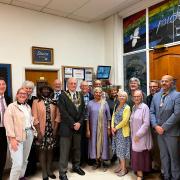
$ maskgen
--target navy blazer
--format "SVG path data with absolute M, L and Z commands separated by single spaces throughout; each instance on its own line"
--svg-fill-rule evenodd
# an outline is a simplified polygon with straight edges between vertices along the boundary
M 151 104 L 150 112 L 151 118 L 151 123 L 154 128 L 156 125 L 160 125 L 165 131 L 166 134 L 172 136 L 180 136 L 180 93 L 178 92 L 174 89 L 172 89 L 166 97 L 164 101 L 164 103 L 162 107 L 160 109 L 160 103 L 163 92 L 162 90 L 154 95 Z

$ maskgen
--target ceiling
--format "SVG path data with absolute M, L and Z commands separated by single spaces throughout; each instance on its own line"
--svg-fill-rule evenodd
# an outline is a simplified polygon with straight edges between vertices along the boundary
M 87 22 L 92 22 L 105 19 L 108 17 L 125 9 L 136 4 L 142 0 L 0 0 L 0 3 L 2 3 L 20 7 L 37 11 L 49 14 L 58 16 L 72 19 Z

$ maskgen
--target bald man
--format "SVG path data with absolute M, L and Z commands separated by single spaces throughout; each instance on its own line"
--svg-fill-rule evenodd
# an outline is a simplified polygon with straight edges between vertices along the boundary
M 151 118 L 151 123 L 157 134 L 159 148 L 160 150 L 160 155 L 161 161 L 164 177 L 165 180 L 180 180 L 180 165 L 179 146 L 178 137 L 180 137 L 180 93 L 175 90 L 174 85 L 174 79 L 171 75 L 166 75 L 162 77 L 161 82 L 161 88 L 160 92 L 156 93 L 153 97 L 150 110 Z

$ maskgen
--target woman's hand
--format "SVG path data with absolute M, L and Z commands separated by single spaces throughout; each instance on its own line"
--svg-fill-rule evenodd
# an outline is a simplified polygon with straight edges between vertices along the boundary
M 56 138 L 57 132 L 57 130 L 55 129 L 53 129 L 53 137 Z
M 86 137 L 89 138 L 90 138 L 90 131 L 88 129 L 86 132 Z
M 114 136 L 117 130 L 115 129 L 117 128 L 111 128 L 111 132 L 113 136 Z
M 38 133 L 37 138 L 38 138 L 38 142 L 41 143 L 43 138 L 42 134 L 40 133 Z
M 139 142 L 139 137 L 137 136 L 134 137 L 134 141 L 135 143 Z
M 108 128 L 108 135 L 110 138 L 111 132 L 111 128 Z
M 17 151 L 19 143 L 15 138 L 11 138 L 10 140 L 10 144 L 13 151 Z

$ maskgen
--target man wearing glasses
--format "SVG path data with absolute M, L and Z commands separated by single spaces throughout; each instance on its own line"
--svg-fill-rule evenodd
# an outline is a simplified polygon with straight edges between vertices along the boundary
M 180 163 L 179 148 L 179 144 L 178 137 L 180 137 L 180 93 L 175 90 L 174 85 L 174 79 L 171 75 L 166 75 L 162 77 L 161 82 L 161 88 L 160 92 L 156 93 L 153 98 L 152 101 L 150 110 L 151 118 L 151 123 L 157 134 L 159 148 L 160 150 L 160 155 L 161 161 L 164 177 L 165 180 L 179 180 L 180 178 Z

